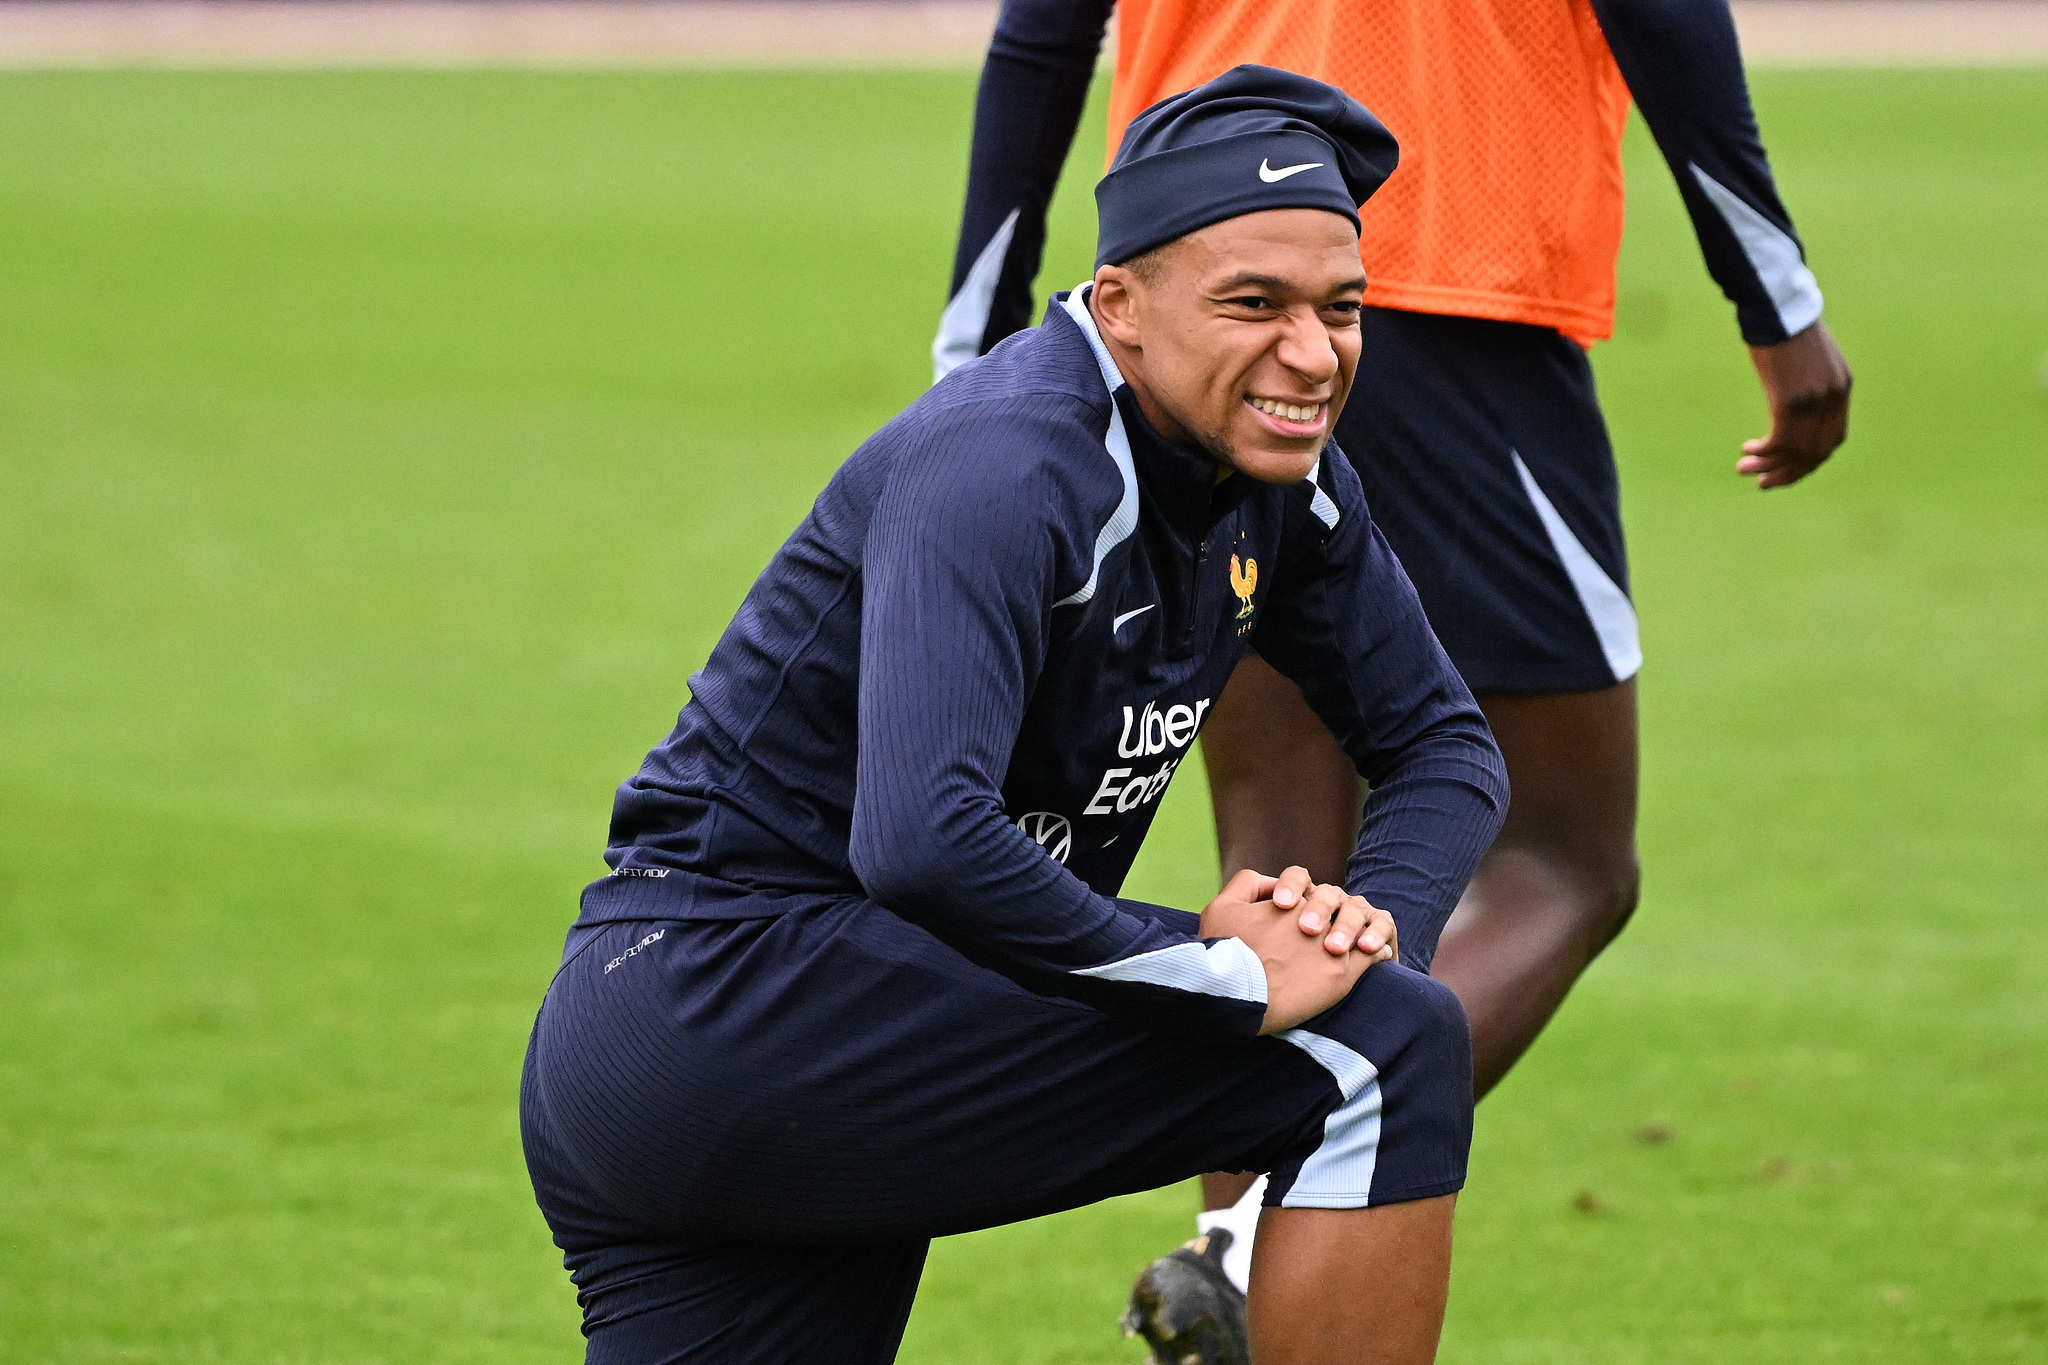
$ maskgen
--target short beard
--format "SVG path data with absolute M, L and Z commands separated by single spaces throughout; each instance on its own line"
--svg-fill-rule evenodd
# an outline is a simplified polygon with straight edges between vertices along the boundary
M 1191 433 L 1197 450 L 1224 470 L 1227 476 L 1245 472 L 1237 462 L 1235 449 L 1225 433 Z M 1331 438 L 1331 433 L 1326 429 L 1321 442 L 1316 448 L 1308 477 L 1312 477 L 1316 465 L 1320 463 Z M 1256 477 L 1248 474 L 1248 478 Z

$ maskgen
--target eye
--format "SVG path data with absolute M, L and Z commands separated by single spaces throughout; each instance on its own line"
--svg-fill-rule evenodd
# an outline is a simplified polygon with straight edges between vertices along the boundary
M 1348 325 L 1359 321 L 1362 311 L 1362 303 L 1355 301 L 1343 301 L 1325 305 L 1322 311 L 1341 324 Z
M 1263 311 L 1270 310 L 1272 306 L 1269 300 L 1260 296 L 1243 296 L 1224 300 L 1228 305 L 1245 309 L 1249 311 Z

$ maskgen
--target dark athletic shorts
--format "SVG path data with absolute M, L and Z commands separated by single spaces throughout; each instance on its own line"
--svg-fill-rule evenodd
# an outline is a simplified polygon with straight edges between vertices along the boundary
M 1559 692 L 1601 689 L 1633 676 L 1642 662 L 1627 575 L 1615 465 L 1586 355 L 1579 346 L 1551 329 L 1489 320 L 1366 308 L 1358 379 L 1334 434 L 1362 480 L 1370 512 L 1409 574 L 1445 650 L 1474 692 Z
M 867 900 L 781 897 L 782 913 L 755 919 L 618 923 L 578 929 L 538 1016 L 526 1062 L 520 1112 L 535 1194 L 580 1294 L 590 1363 L 861 1364 L 893 1360 L 930 1238 L 1032 1217 L 1220 1169 L 1269 1171 L 1267 1204 L 1343 1208 L 1419 1199 L 1459 1190 L 1465 1175 L 1472 1109 L 1469 1040 L 1457 998 L 1437 982 L 1392 963 L 1372 967 L 1344 1003 L 1290 1034 L 1228 1045 L 1157 1035 L 1075 1003 L 1032 994 Z

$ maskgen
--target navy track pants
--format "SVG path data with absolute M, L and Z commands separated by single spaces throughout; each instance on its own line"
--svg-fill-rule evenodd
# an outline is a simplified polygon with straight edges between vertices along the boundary
M 1223 1169 L 1269 1172 L 1268 1205 L 1345 1208 L 1431 1197 L 1462 1187 L 1471 1132 L 1470 1048 L 1463 1012 L 1448 988 L 1393 963 L 1373 967 L 1343 1003 L 1299 1029 L 1246 1043 L 1222 1044 L 1159 1035 L 1073 1002 L 1032 994 L 870 901 L 822 898 L 771 918 L 618 923 L 580 929 L 537 1017 L 522 1084 L 522 1129 L 536 1196 L 579 1292 L 591 1365 L 816 1361 L 852 1365 L 893 1360 L 930 1238 L 1029 1218 Z

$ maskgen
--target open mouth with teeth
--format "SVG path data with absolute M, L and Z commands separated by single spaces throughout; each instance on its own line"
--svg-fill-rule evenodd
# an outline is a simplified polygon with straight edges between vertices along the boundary
M 1326 404 L 1318 403 L 1305 405 L 1251 396 L 1247 396 L 1245 400 L 1252 407 L 1269 418 L 1277 426 L 1283 429 L 1298 428 L 1298 432 L 1288 434 L 1304 434 L 1318 430 L 1322 425 Z

